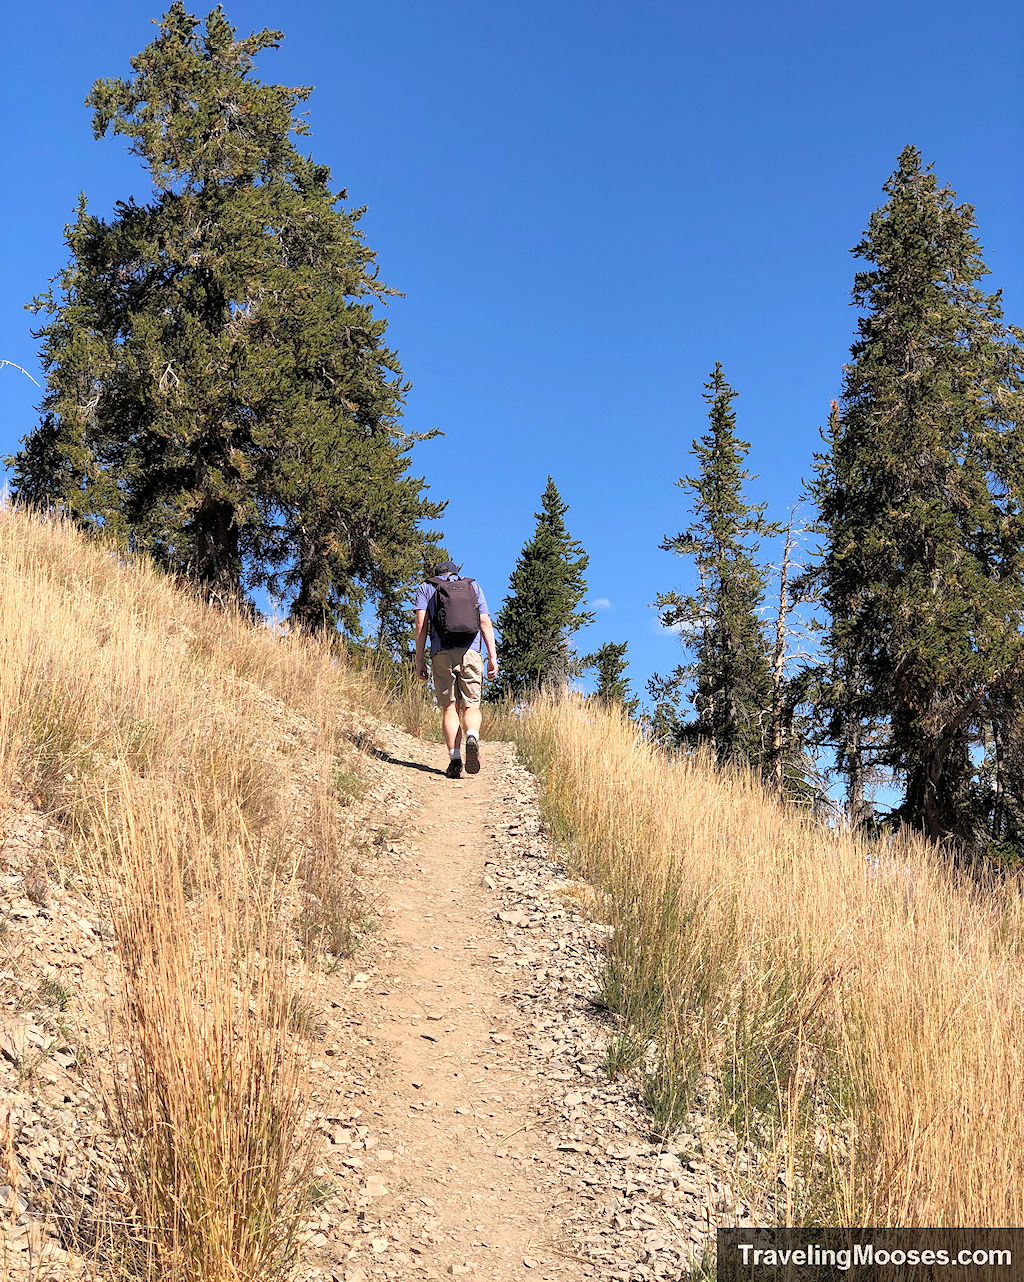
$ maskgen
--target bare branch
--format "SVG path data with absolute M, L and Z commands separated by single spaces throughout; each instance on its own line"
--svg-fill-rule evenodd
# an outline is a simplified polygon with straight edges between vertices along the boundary
M 10 366 L 20 371 L 38 387 L 40 386 L 36 379 L 26 370 L 15 362 L 5 359 L 0 359 L 0 367 L 6 366 Z

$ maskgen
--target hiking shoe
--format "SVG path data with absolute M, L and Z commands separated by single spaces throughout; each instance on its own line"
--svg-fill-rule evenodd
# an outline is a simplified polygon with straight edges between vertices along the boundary
M 461 758 L 452 758 L 446 771 L 446 777 L 450 779 L 460 779 L 462 775 L 463 765 Z
M 479 772 L 480 766 L 479 745 L 476 737 L 468 737 L 465 744 L 466 760 L 465 766 L 467 774 L 475 774 Z

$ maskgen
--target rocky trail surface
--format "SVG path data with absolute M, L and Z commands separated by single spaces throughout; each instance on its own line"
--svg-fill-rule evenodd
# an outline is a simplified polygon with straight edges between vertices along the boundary
M 614 1023 L 597 1001 L 607 928 L 595 922 L 593 891 L 566 871 L 542 824 L 536 782 L 508 744 L 484 744 L 482 773 L 453 782 L 444 777 L 445 750 L 379 723 L 355 737 L 351 765 L 364 782 L 347 818 L 352 842 L 366 848 L 359 877 L 375 928 L 364 933 L 352 957 L 314 982 L 308 994 L 314 1043 L 308 1123 L 320 1142 L 313 1153 L 317 1204 L 303 1236 L 299 1282 L 403 1282 L 459 1276 L 483 1282 L 529 1279 L 629 1282 L 684 1278 L 707 1249 L 716 1222 L 750 1223 L 700 1114 L 668 1146 L 654 1143 L 630 1081 L 609 1079 L 605 1061 Z M 62 834 L 41 815 L 17 806 L 3 817 L 0 922 L 0 1277 L 52 1282 L 84 1277 L 61 1227 L 67 1206 L 90 1206 L 118 1184 L 94 1078 L 110 1054 L 106 1013 L 118 987 L 112 932 L 73 880 L 60 874 Z
M 307 1278 L 359 1282 L 462 1276 L 476 1280 L 598 1278 L 618 1282 L 683 1278 L 707 1245 L 716 1209 L 731 1193 L 701 1159 L 685 1153 L 686 1135 L 668 1148 L 652 1143 L 631 1089 L 609 1079 L 603 1063 L 613 1026 L 595 1001 L 605 932 L 586 915 L 591 893 L 557 862 L 540 819 L 535 782 L 510 745 L 485 745 L 482 773 L 453 782 L 443 776 L 444 749 L 402 736 L 388 763 L 407 783 L 404 811 L 413 818 L 401 842 L 391 844 L 378 937 L 362 950 L 330 1036 L 338 1047 L 331 1076 L 340 1093 L 324 1115 L 336 1167 L 357 1175 L 354 1200 L 340 1217 L 326 1206 L 318 1236 L 337 1261 L 307 1272 Z M 346 1055 L 343 1045 L 356 1032 L 366 1039 L 366 1057 Z

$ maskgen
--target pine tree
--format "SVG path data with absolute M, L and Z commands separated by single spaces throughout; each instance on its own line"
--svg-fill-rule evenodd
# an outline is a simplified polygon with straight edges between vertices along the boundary
M 570 537 L 563 520 L 568 509 L 549 475 L 533 537 L 525 544 L 510 579 L 510 591 L 496 620 L 501 642 L 502 667 L 498 680 L 490 687 L 489 698 L 518 697 L 537 690 L 563 688 L 580 667 L 572 646 L 572 635 L 593 620 L 593 614 L 579 609 L 588 591 L 584 574 L 589 560 L 580 543 Z
M 853 300 L 863 310 L 846 375 L 840 412 L 831 427 L 813 486 L 825 538 L 818 578 L 829 621 L 825 649 L 840 756 L 852 780 L 865 771 L 864 754 L 875 743 L 872 761 L 895 772 L 906 786 L 900 818 L 931 836 L 977 840 L 973 750 L 985 732 L 986 704 L 1021 675 L 1024 606 L 1024 455 L 1021 438 L 1023 358 L 1020 332 L 1004 325 L 999 294 L 986 295 L 977 285 L 986 273 L 972 209 L 941 188 L 915 148 L 907 146 L 885 188 L 887 196 L 853 253 L 866 264 L 855 276 Z
M 837 644 L 837 637 L 820 622 L 816 626 L 827 633 L 822 649 L 827 659 L 808 674 L 816 689 L 814 704 L 815 738 L 818 747 L 830 747 L 835 753 L 836 770 L 845 778 L 846 816 L 854 828 L 863 828 L 872 821 L 872 811 L 866 795 L 867 780 L 878 778 L 877 762 L 881 746 L 878 731 L 867 721 L 861 665 L 853 652 L 844 654 Z M 834 466 L 836 446 L 842 435 L 838 402 L 832 400 L 827 427 L 821 434 L 827 449 L 815 456 L 815 477 L 808 491 L 823 510 L 828 496 L 835 488 Z M 822 602 L 823 566 L 811 565 L 802 577 L 798 588 Z M 829 524 L 819 521 L 812 527 L 817 534 L 829 537 Z
M 92 287 L 88 261 L 89 248 L 96 234 L 96 220 L 89 217 L 84 193 L 79 196 L 74 223 L 65 228 L 65 239 L 71 253 L 70 263 L 51 281 L 49 289 L 30 304 L 32 310 L 52 313 L 52 319 L 34 334 L 44 342 L 41 362 L 47 376 L 39 426 L 26 437 L 20 453 L 4 460 L 14 468 L 14 495 L 43 510 L 60 508 L 74 519 L 86 519 L 94 510 L 102 510 L 114 533 L 117 496 L 111 475 L 100 470 L 89 443 L 104 385 L 117 357 L 102 329 L 103 295 Z
M 616 643 L 609 642 L 580 660 L 580 666 L 585 669 L 595 669 L 597 678 L 596 689 L 591 697 L 601 703 L 622 708 L 630 718 L 635 716 L 640 700 L 632 694 L 629 680 L 625 675 L 628 664 L 625 658 L 628 642 Z
M 396 355 L 385 343 L 386 322 L 372 309 L 389 295 L 358 227 L 361 211 L 346 208 L 327 168 L 298 153 L 292 136 L 309 133 L 298 110 L 311 90 L 261 83 L 253 74 L 255 57 L 280 42 L 280 32 L 265 30 L 240 39 L 219 7 L 201 24 L 176 0 L 160 22 L 158 37 L 132 61 L 132 78 L 97 81 L 89 96 L 95 136 L 123 135 L 150 175 L 151 199 L 120 202 L 109 221 L 90 216 L 83 200 L 68 234 L 70 264 L 36 305 L 51 316 L 39 332 L 49 381 L 41 421 L 15 459 L 15 494 L 25 502 L 62 508 L 81 520 L 121 534 L 216 596 L 237 597 L 246 585 L 261 584 L 289 598 L 296 621 L 307 627 L 339 627 L 354 634 L 367 597 L 386 610 L 414 576 L 428 538 L 420 522 L 440 514 L 407 471 L 413 437 L 398 428 L 406 384 Z
M 654 729 L 675 744 L 699 741 L 711 744 L 720 762 L 738 760 L 760 766 L 770 756 L 772 687 L 766 640 L 759 616 L 765 589 L 764 575 L 754 559 L 760 538 L 778 531 L 764 519 L 765 504 L 750 504 L 744 497 L 744 483 L 751 478 L 742 465 L 750 445 L 736 436 L 735 392 L 725 379 L 721 364 L 717 363 L 703 394 L 708 407 L 709 431 L 691 447 L 700 467 L 697 476 L 681 477 L 675 484 L 692 495 L 694 522 L 683 533 L 664 539 L 661 548 L 695 560 L 700 586 L 695 594 L 664 593 L 655 600 L 663 626 L 679 629 L 685 647 L 694 653 L 693 663 L 681 665 L 669 678 L 654 677 L 650 687 L 655 702 Z M 693 701 L 696 717 L 685 722 L 673 705 L 687 682 L 695 682 Z

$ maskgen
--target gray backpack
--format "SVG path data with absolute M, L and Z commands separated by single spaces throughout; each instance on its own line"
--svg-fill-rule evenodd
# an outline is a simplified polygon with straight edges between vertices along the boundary
M 465 648 L 472 644 L 480 628 L 480 614 L 477 600 L 475 580 L 468 578 L 448 579 L 433 577 L 425 581 L 435 587 L 435 593 L 432 599 L 430 613 L 443 649 Z

